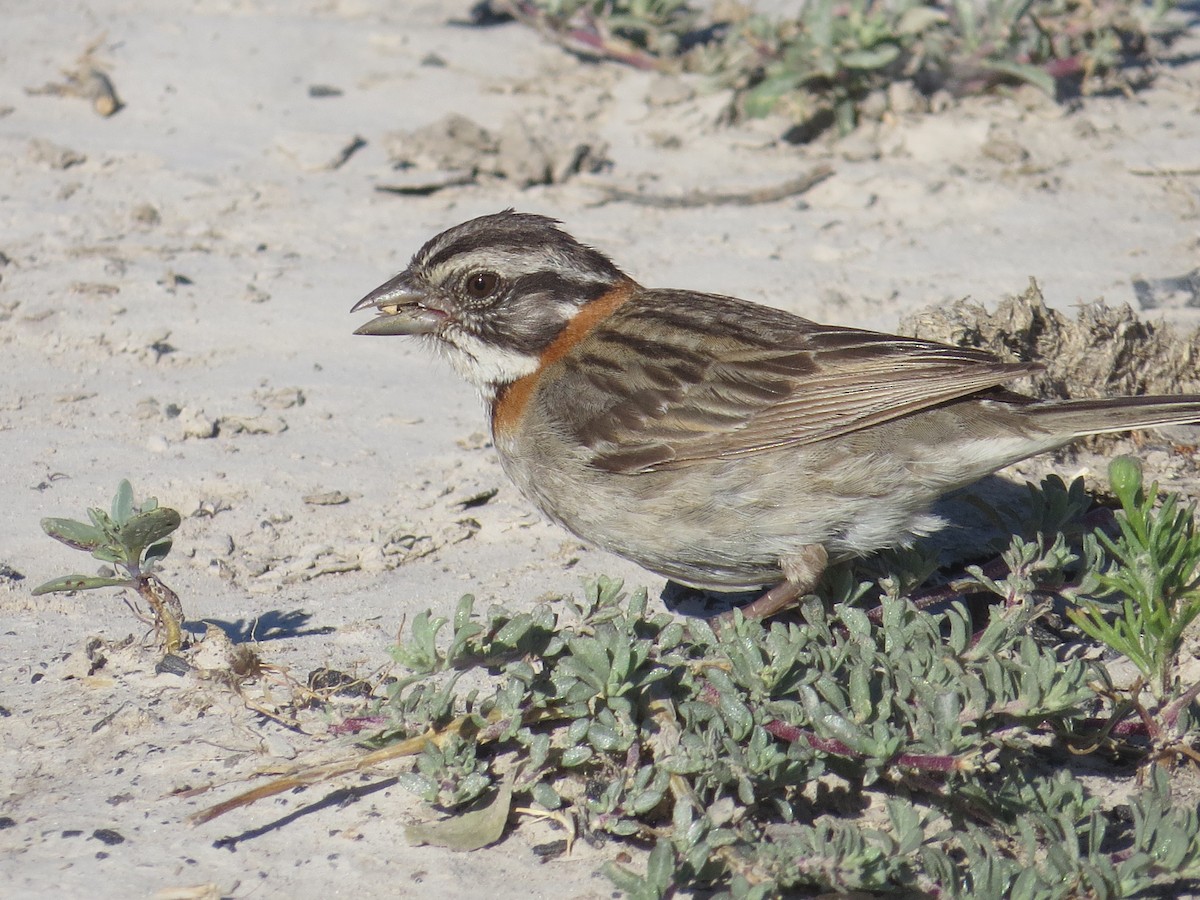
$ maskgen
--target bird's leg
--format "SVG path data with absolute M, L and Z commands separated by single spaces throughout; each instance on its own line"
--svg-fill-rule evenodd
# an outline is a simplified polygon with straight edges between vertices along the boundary
M 735 612 L 740 611 L 743 617 L 749 619 L 765 619 L 776 614 L 793 605 L 805 592 L 802 586 L 786 580 L 774 586 L 752 602 L 725 612 L 716 617 L 719 623 L 733 622 Z
M 757 599 L 739 608 L 745 619 L 766 619 L 792 606 L 802 597 L 815 589 L 828 563 L 828 554 L 824 546 L 819 544 L 811 544 L 803 547 L 796 554 L 783 559 L 781 565 L 786 579 L 773 586 Z M 734 618 L 732 610 L 717 616 L 718 622 L 730 622 Z

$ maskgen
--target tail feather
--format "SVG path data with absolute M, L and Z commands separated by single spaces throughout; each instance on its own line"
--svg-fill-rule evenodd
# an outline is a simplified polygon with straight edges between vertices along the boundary
M 1069 434 L 1074 438 L 1090 435 L 1182 424 L 1200 424 L 1200 395 L 1165 395 L 1161 396 L 1147 396 L 1039 402 L 1027 408 L 1027 412 L 1035 418 L 1053 418 L 1052 430 L 1065 436 Z

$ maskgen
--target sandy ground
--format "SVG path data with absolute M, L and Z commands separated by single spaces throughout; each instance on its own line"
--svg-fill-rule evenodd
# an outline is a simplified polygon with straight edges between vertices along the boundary
M 254 714 L 228 689 L 190 675 L 156 674 L 143 630 L 112 591 L 31 598 L 31 586 L 92 562 L 44 537 L 38 519 L 106 505 L 122 476 L 186 516 L 162 576 L 179 592 L 196 636 L 212 621 L 298 680 L 321 664 L 366 677 L 381 670 L 403 619 L 427 607 L 446 612 L 463 592 L 514 605 L 575 590 L 581 577 L 607 572 L 659 591 L 662 582 L 543 523 L 504 480 L 485 438 L 478 400 L 447 368 L 404 341 L 352 337 L 351 303 L 399 269 L 427 237 L 466 218 L 510 206 L 555 216 L 647 284 L 731 292 L 822 320 L 890 329 L 910 310 L 967 296 L 991 305 L 1035 276 L 1055 307 L 1098 298 L 1139 306 L 1135 283 L 1184 276 L 1200 263 L 1200 36 L 1185 41 L 1149 91 L 1058 106 L 1031 92 L 964 102 L 938 115 L 890 114 L 842 141 L 801 148 L 780 144 L 777 119 L 728 128 L 715 124 L 728 99 L 694 78 L 675 83 L 629 69 L 581 63 L 516 25 L 480 30 L 446 24 L 466 12 L 466 0 L 151 3 L 145 0 L 43 3 L 8 2 L 0 42 L 0 443 L 0 893 L 7 897 L 611 896 L 612 886 L 594 873 L 612 846 L 540 863 L 533 847 L 561 836 L 545 824 L 522 822 L 499 847 L 468 855 L 408 846 L 401 827 L 430 815 L 385 773 L 269 801 L 195 828 L 186 816 L 235 792 L 256 772 L 345 751 L 327 716 L 309 713 L 301 733 Z M 438 180 L 453 165 L 393 136 L 434 122 L 456 112 L 495 134 L 532 135 L 558 167 L 582 144 L 609 167 L 526 189 L 515 171 L 419 197 L 380 192 L 377 186 Z M 804 196 L 762 205 L 669 210 L 609 201 L 597 184 L 676 195 L 695 190 L 748 190 L 784 182 L 822 163 L 835 173 Z M 86 100 L 44 92 L 94 43 L 93 61 L 110 74 L 125 108 L 101 119 Z M 1200 295 L 1169 287 L 1150 294 L 1153 312 L 1193 328 L 1200 323 Z M 395 172 L 393 153 L 408 152 L 417 166 Z

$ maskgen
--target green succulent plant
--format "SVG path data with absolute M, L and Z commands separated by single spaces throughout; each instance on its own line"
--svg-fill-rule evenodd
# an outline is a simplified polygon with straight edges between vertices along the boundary
M 62 518 L 44 518 L 41 525 L 46 534 L 67 546 L 90 553 L 92 557 L 111 566 L 114 574 L 71 574 L 52 579 L 34 588 L 33 595 L 81 591 L 112 587 L 130 589 L 151 607 L 155 629 L 166 653 L 175 653 L 182 644 L 183 610 L 178 597 L 154 572 L 172 548 L 172 535 L 182 522 L 178 511 L 159 506 L 155 497 L 148 498 L 139 504 L 135 502 L 132 486 L 128 480 L 122 480 L 108 512 L 95 507 L 87 510 L 88 522 Z

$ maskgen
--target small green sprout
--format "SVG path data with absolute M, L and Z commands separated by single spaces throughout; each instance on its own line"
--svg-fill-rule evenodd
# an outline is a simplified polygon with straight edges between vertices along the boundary
M 1068 614 L 1085 633 L 1132 660 L 1159 703 L 1168 699 L 1176 691 L 1176 664 L 1186 630 L 1200 613 L 1200 531 L 1196 529 L 1195 502 L 1184 505 L 1178 494 L 1168 494 L 1157 509 L 1158 483 L 1144 491 L 1140 464 L 1131 457 L 1119 457 L 1109 467 L 1110 484 L 1122 507 L 1115 517 L 1120 533 L 1115 539 L 1098 530 L 1095 536 L 1112 560 L 1112 566 L 1098 574 L 1099 598 L 1112 597 L 1113 602 L 1085 601 Z
M 154 626 L 167 654 L 175 653 L 182 644 L 183 610 L 177 595 L 153 573 L 157 565 L 170 551 L 172 544 L 171 534 L 182 524 L 178 511 L 158 506 L 156 498 L 148 498 L 139 505 L 135 503 L 132 486 L 128 480 L 122 480 L 112 502 L 111 513 L 94 507 L 87 510 L 90 523 L 60 518 L 44 518 L 40 523 L 47 535 L 72 548 L 89 552 L 95 558 L 111 565 L 116 573 L 112 575 L 93 575 L 73 574 L 52 579 L 32 590 L 34 595 L 113 587 L 133 589 L 152 608 Z

